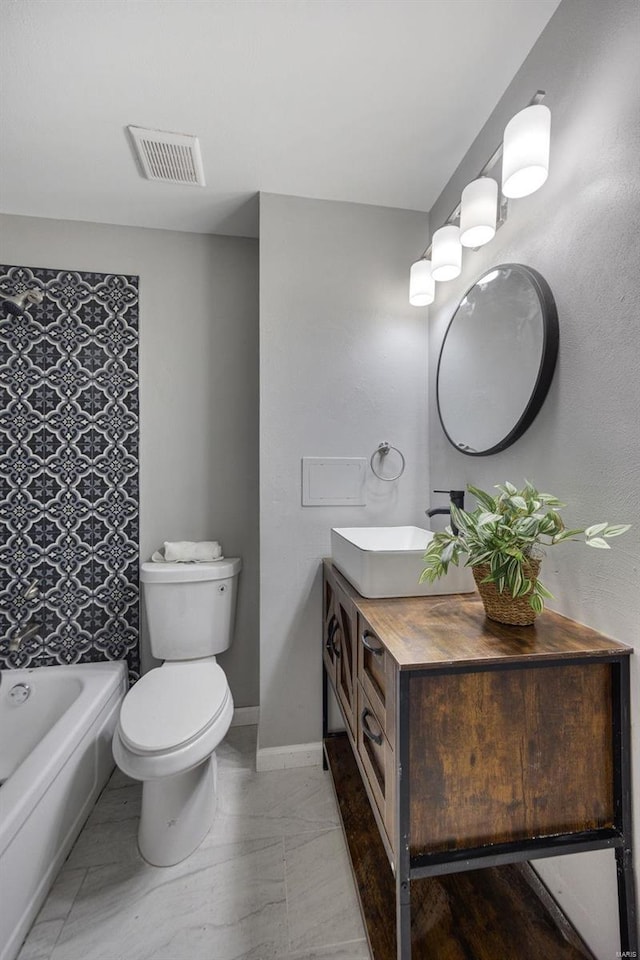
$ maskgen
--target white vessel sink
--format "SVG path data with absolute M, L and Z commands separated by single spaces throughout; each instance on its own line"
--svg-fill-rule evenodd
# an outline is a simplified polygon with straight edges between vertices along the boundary
M 474 592 L 475 585 L 470 568 L 451 566 L 447 575 L 432 583 L 419 583 L 419 577 L 424 567 L 423 555 L 433 535 L 431 531 L 413 526 L 332 528 L 331 533 L 332 560 L 335 566 L 358 591 L 363 597 L 374 598 L 429 596 Z

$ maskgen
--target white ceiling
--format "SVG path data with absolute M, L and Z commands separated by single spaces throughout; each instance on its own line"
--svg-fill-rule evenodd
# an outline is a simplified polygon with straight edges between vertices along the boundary
M 428 211 L 557 7 L 559 0 L 1 0 L 1 109 L 0 210 L 7 213 L 233 235 L 257 236 L 257 190 Z M 146 181 L 138 173 L 124 128 L 129 124 L 193 134 L 200 137 L 207 187 L 177 186 Z

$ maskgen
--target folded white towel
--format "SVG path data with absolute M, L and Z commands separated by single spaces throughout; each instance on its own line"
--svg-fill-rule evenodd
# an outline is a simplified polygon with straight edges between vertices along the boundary
M 152 556 L 153 560 L 168 562 L 211 562 L 222 558 L 222 550 L 218 541 L 203 541 L 199 542 L 183 541 L 176 542 L 165 542 L 163 551 L 158 551 Z

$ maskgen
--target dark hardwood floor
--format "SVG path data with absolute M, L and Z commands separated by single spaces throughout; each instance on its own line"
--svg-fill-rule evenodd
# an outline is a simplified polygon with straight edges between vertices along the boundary
M 594 960 L 593 955 L 582 942 L 528 865 L 509 865 L 412 881 L 412 960 Z M 373 960 L 396 960 L 395 913 L 395 881 L 348 741 L 346 735 L 329 737 L 325 744 L 372 954 Z

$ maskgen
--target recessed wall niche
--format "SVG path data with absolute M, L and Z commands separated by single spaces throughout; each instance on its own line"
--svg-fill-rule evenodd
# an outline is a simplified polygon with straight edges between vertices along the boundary
M 0 482 L 2 486 L 2 542 L 0 548 L 0 667 L 21 667 L 119 659 L 127 659 L 131 680 L 139 676 L 139 596 L 138 592 L 139 516 L 138 463 L 139 431 L 138 384 L 138 277 L 132 276 L 0 265 L 0 364 L 2 371 Z M 38 632 L 12 652 L 9 644 L 26 627 L 38 624 Z

